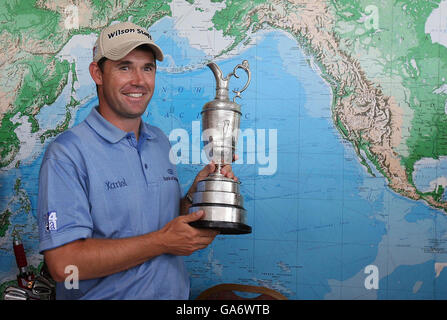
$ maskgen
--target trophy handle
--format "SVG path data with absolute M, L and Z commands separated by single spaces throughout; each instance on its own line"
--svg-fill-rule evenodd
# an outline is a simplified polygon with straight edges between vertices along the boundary
M 247 73 L 248 79 L 246 83 L 241 90 L 233 90 L 233 91 L 236 95 L 234 96 L 233 101 L 234 103 L 236 98 L 241 98 L 240 94 L 244 91 L 245 91 L 249 84 L 251 80 L 251 73 L 249 68 L 249 64 L 247 60 L 243 60 L 242 64 L 239 64 L 234 68 L 232 73 L 228 74 L 227 79 L 228 79 L 232 76 L 239 78 L 239 77 L 236 73 L 237 69 L 242 69 Z

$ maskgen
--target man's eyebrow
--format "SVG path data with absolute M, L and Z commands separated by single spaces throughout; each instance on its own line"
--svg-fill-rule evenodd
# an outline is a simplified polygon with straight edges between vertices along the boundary
M 132 64 L 132 62 L 127 60 L 122 60 L 124 61 L 120 61 L 117 65 L 117 66 L 130 65 Z
M 117 65 L 118 67 L 122 66 L 126 66 L 134 64 L 132 62 L 127 60 L 122 60 L 124 61 L 120 61 Z M 145 67 L 151 67 L 155 68 L 156 66 L 156 64 L 152 62 L 149 62 L 145 64 Z

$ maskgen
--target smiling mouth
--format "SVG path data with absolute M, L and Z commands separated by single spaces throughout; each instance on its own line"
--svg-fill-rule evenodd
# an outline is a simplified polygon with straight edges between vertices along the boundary
M 135 98 L 138 98 L 143 96 L 143 93 L 124 93 L 124 95 Z

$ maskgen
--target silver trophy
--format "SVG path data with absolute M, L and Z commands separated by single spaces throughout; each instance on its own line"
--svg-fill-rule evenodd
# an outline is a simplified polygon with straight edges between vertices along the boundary
M 214 100 L 205 104 L 202 110 L 202 137 L 204 141 L 204 150 L 209 161 L 213 161 L 216 165 L 216 171 L 197 184 L 197 191 L 192 195 L 193 203 L 188 212 L 203 210 L 205 214 L 202 219 L 191 223 L 193 227 L 217 229 L 222 234 L 242 234 L 251 233 L 251 227 L 246 224 L 246 211 L 243 206 L 243 198 L 240 192 L 240 183 L 225 177 L 220 172 L 222 167 L 233 162 L 240 126 L 241 108 L 234 100 L 241 97 L 240 95 L 249 85 L 251 78 L 248 61 L 244 60 L 242 64 L 238 64 L 225 78 L 220 68 L 213 62 L 207 65 L 213 72 L 216 82 L 216 96 Z M 233 101 L 229 101 L 228 90 L 229 81 L 232 76 L 239 78 L 236 73 L 237 69 L 242 69 L 248 74 L 248 79 L 242 90 L 232 90 L 236 94 Z

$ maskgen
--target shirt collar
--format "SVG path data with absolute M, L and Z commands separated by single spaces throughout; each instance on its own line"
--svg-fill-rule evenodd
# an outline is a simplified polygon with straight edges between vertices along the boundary
M 115 143 L 126 137 L 128 133 L 118 128 L 108 121 L 98 112 L 97 107 L 94 107 L 86 119 L 86 121 L 93 130 L 98 134 L 111 143 Z M 140 127 L 140 137 L 144 139 L 153 139 L 157 137 L 152 127 L 142 121 Z
M 140 137 L 148 139 L 155 139 L 157 136 L 153 127 L 143 121 L 142 120 L 140 127 Z

